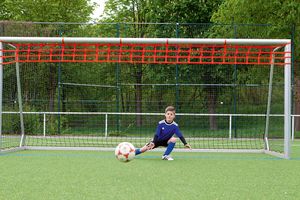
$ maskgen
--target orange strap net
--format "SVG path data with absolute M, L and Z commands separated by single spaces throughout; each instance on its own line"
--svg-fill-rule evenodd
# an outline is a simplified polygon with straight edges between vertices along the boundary
M 130 63 L 153 64 L 242 64 L 265 65 L 269 65 L 273 63 L 279 65 L 285 65 L 286 52 L 280 51 L 273 52 L 277 46 L 260 46 L 224 45 L 190 44 L 107 44 L 73 43 L 75 44 L 53 43 L 19 43 L 14 45 L 16 49 L 3 49 L 3 64 L 7 64 L 17 62 L 73 62 L 82 62 L 86 63 L 90 62 L 101 63 Z

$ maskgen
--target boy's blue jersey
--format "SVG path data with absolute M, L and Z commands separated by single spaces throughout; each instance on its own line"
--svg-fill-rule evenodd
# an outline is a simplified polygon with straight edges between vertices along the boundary
M 182 133 L 180 131 L 177 123 L 173 121 L 172 123 L 168 123 L 164 120 L 161 120 L 158 124 L 156 131 L 155 137 L 156 136 L 158 141 L 162 141 L 169 140 L 174 134 L 178 137 L 180 138 L 183 137 Z

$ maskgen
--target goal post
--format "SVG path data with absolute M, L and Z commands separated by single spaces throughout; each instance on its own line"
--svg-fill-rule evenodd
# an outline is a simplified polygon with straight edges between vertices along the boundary
M 291 79 L 291 45 L 289 42 L 289 44 L 285 46 L 286 57 L 285 58 L 284 75 L 285 84 L 284 85 L 284 157 L 288 159 L 290 156 L 290 147 L 291 127 Z
M 2 104 L 3 88 L 3 46 L 1 41 L 0 44 L 0 149 L 2 149 Z
M 122 126 L 126 116 L 132 120 L 132 115 L 137 117 L 135 121 L 127 125 L 128 131 L 132 125 L 139 127 L 143 126 L 140 120 L 141 116 L 150 117 L 157 119 L 157 112 L 154 116 L 147 112 L 143 113 L 113 112 L 109 110 L 102 112 L 85 112 L 80 114 L 91 120 L 100 119 L 104 122 L 103 126 L 106 133 L 102 136 L 90 134 L 84 135 L 86 130 L 78 135 L 66 134 L 62 136 L 56 133 L 51 137 L 40 137 L 38 133 L 26 133 L 26 125 L 23 121 L 23 115 L 39 115 L 35 118 L 41 119 L 43 114 L 43 128 L 47 120 L 46 112 L 49 115 L 63 115 L 67 117 L 78 115 L 71 112 L 63 112 L 53 113 L 40 110 L 36 112 L 23 112 L 22 105 L 19 65 L 29 65 L 33 68 L 40 63 L 80 63 L 84 64 L 95 63 L 117 63 L 129 66 L 143 65 L 186 66 L 224 66 L 229 68 L 230 65 L 249 66 L 259 66 L 270 69 L 265 114 L 241 113 L 214 113 L 216 104 L 216 93 L 227 87 L 237 89 L 238 83 L 217 83 L 218 77 L 209 84 L 201 82 L 195 83 L 173 83 L 153 82 L 149 84 L 141 82 L 132 84 L 124 83 L 114 86 L 109 83 L 103 87 L 93 87 L 101 84 L 87 83 L 72 83 L 72 86 L 85 86 L 86 90 L 90 86 L 94 88 L 94 92 L 101 94 L 108 93 L 112 95 L 110 99 L 118 99 L 112 90 L 124 88 L 128 91 L 141 88 L 155 96 L 154 88 L 165 87 L 160 90 L 168 90 L 175 87 L 178 95 L 177 86 L 183 88 L 181 93 L 186 92 L 185 87 L 195 87 L 193 91 L 202 94 L 209 91 L 208 100 L 202 99 L 202 103 L 207 101 L 209 113 L 200 113 L 190 112 L 178 113 L 178 117 L 186 124 L 190 123 L 191 118 L 201 121 L 208 121 L 212 124 L 206 131 L 207 135 L 198 134 L 196 125 L 187 131 L 192 133 L 188 136 L 189 140 L 194 141 L 198 150 L 203 150 L 259 152 L 263 152 L 286 158 L 290 157 L 291 111 L 291 41 L 287 39 L 210 39 L 188 38 L 96 38 L 62 37 L 0 37 L 0 140 L 1 150 L 14 147 L 11 145 L 5 146 L 10 138 L 16 138 L 16 133 L 9 134 L 7 130 L 3 131 L 3 115 L 15 115 L 16 113 L 7 106 L 7 110 L 3 110 L 3 70 L 8 66 L 16 65 L 16 76 L 15 87 L 17 92 L 19 108 L 17 112 L 20 116 L 20 134 L 18 147 L 33 147 L 42 146 L 46 147 L 51 143 L 56 143 L 56 147 L 60 146 L 74 148 L 78 147 L 82 148 L 89 147 L 88 143 L 101 138 L 101 145 L 93 144 L 93 147 L 113 147 L 116 142 L 129 139 L 116 131 L 114 138 L 107 144 L 107 130 L 110 123 L 117 127 Z M 233 133 L 238 123 L 237 117 L 243 118 L 259 116 L 257 120 L 261 121 L 261 117 L 265 119 L 265 129 L 254 136 L 239 136 Z M 282 90 L 273 95 L 282 94 L 284 113 L 271 114 L 273 75 L 274 67 L 283 69 L 282 77 L 277 76 L 278 80 L 284 79 Z M 283 133 L 270 138 L 269 132 L 270 122 L 274 117 L 283 118 Z M 225 117 L 220 120 L 226 122 L 230 134 L 225 136 L 220 132 L 211 134 L 208 132 L 216 132 L 215 119 Z M 149 139 L 149 135 L 145 136 L 141 133 L 137 133 L 130 138 L 134 141 L 140 141 L 139 145 Z M 36 141 L 30 144 L 25 137 L 32 141 L 40 139 L 44 140 L 49 139 L 50 143 L 42 144 Z M 282 151 L 272 148 L 273 143 L 283 147 Z M 86 143 L 79 143 L 81 139 L 90 141 Z M 141 99 L 135 99 L 136 106 L 142 106 L 137 103 Z M 108 121 L 111 116 L 115 116 L 112 122 Z M 137 98 L 142 98 L 140 93 L 136 93 Z M 228 94 L 224 99 L 233 99 Z M 195 141 L 206 141 L 206 145 Z M 244 128 L 245 133 L 252 131 Z M 69 86 L 65 83 L 57 85 Z M 246 127 L 247 118 L 243 123 Z M 245 84 L 250 87 L 254 85 Z M 163 96 L 160 91 L 159 96 Z M 155 128 L 155 123 L 151 125 Z M 260 142 L 254 144 L 256 140 Z M 69 128 L 73 125 L 68 124 Z

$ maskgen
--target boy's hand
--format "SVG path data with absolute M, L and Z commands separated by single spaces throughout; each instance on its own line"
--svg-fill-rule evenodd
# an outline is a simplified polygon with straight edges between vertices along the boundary
M 153 149 L 155 145 L 152 141 L 150 142 L 146 145 L 148 149 L 149 150 Z
M 189 145 L 188 143 L 184 145 L 186 147 L 184 148 L 192 149 L 190 143 Z

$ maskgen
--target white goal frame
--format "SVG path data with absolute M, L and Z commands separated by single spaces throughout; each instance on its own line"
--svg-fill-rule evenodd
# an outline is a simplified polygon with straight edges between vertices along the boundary
M 190 44 L 231 45 L 255 45 L 260 46 L 260 45 L 284 47 L 284 97 L 284 153 L 282 154 L 275 152 L 271 152 L 268 147 L 267 140 L 267 133 L 265 138 L 266 146 L 263 152 L 289 159 L 290 157 L 291 124 L 291 39 L 216 39 L 182 38 L 98 38 L 90 37 L 92 38 L 76 37 L 0 37 L 0 146 L 2 141 L 2 113 L 3 115 L 2 107 L 3 85 L 3 55 L 3 43 L 9 43 L 13 44 L 20 43 L 57 43 L 61 44 L 68 43 L 82 43 L 127 44 Z M 21 88 L 19 79 L 17 80 L 19 108 L 21 122 L 23 121 L 21 95 L 19 90 Z M 23 148 L 24 136 L 24 128 L 23 129 L 20 144 L 20 148 Z M 266 116 L 267 118 L 267 124 L 270 113 L 268 104 L 268 108 Z M 18 71 L 18 60 L 16 60 L 17 77 L 19 76 Z M 270 74 L 270 81 L 272 81 L 272 71 Z M 22 123 L 21 127 L 25 127 Z

